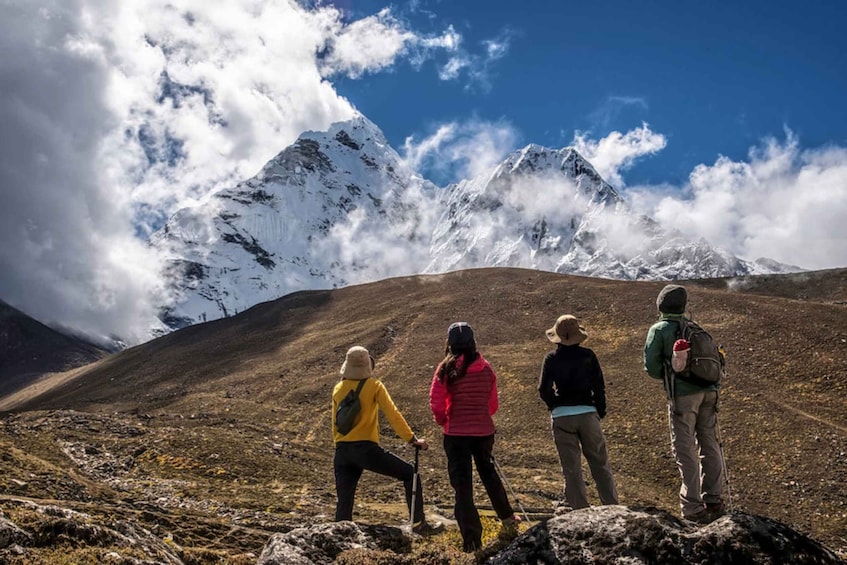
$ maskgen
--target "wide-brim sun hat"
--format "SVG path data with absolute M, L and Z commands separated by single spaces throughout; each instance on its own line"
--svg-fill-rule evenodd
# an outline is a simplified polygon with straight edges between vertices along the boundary
M 545 332 L 546 336 L 551 342 L 566 345 L 576 345 L 587 339 L 588 335 L 580 324 L 577 318 L 571 315 L 562 315 L 557 320 L 554 326 Z
M 341 378 L 346 379 L 361 380 L 373 376 L 373 369 L 375 365 L 375 361 L 366 348 L 359 346 L 354 346 L 349 349 L 346 354 L 345 360 L 340 370 Z

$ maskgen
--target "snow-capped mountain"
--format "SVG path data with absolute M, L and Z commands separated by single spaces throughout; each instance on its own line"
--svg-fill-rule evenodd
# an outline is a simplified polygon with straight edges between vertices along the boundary
M 743 261 L 729 253 L 712 247 L 705 240 L 691 241 L 677 232 L 667 231 L 650 218 L 635 214 L 612 186 L 605 182 L 591 165 L 574 148 L 550 149 L 535 144 L 510 154 L 491 174 L 447 186 L 441 198 L 443 212 L 433 234 L 429 271 L 488 266 L 510 266 L 619 279 L 668 279 L 728 276 L 770 271 L 766 266 Z
M 260 302 L 274 299 L 296 290 L 335 287 L 401 272 L 414 258 L 414 248 L 425 249 L 431 233 L 421 229 L 432 210 L 419 204 L 432 201 L 435 187 L 410 170 L 388 144 L 380 130 L 363 116 L 350 121 L 335 124 L 326 132 L 308 132 L 266 164 L 256 176 L 235 187 L 217 192 L 207 204 L 177 212 L 151 239 L 151 244 L 166 252 L 170 259 L 168 278 L 175 292 L 174 303 L 164 307 L 163 322 L 174 328 L 234 314 Z
M 171 258 L 167 275 L 174 292 L 173 302 L 163 307 L 163 322 L 173 328 L 232 315 L 251 306 L 298 290 L 328 288 L 405 274 L 434 273 L 481 266 L 510 266 L 621 279 L 668 279 L 725 276 L 781 271 L 783 266 L 773 263 L 748 263 L 728 253 L 662 228 L 652 219 L 634 214 L 616 191 L 572 148 L 554 150 L 532 144 L 510 155 L 490 173 L 439 189 L 410 169 L 388 143 L 379 129 L 362 115 L 334 125 L 324 132 L 307 132 L 268 163 L 256 176 L 230 189 L 217 192 L 206 204 L 177 212 L 150 241 Z

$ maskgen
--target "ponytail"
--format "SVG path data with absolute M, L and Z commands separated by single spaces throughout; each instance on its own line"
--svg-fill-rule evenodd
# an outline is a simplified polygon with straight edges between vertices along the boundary
M 466 375 L 467 369 L 480 355 L 477 351 L 475 341 L 461 347 L 446 345 L 445 357 L 439 365 L 436 373 L 439 381 L 448 385 L 452 385 Z M 460 358 L 463 358 L 461 365 L 459 362 Z

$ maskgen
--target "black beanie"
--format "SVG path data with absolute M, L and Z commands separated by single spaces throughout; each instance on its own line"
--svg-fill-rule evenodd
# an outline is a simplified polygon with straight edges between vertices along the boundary
M 471 326 L 465 322 L 456 322 L 448 327 L 448 345 L 457 347 L 468 346 L 474 343 L 474 335 Z
M 687 303 L 687 293 L 685 288 L 679 285 L 670 284 L 665 286 L 660 292 L 656 300 L 656 302 L 659 312 L 667 314 L 684 314 Z

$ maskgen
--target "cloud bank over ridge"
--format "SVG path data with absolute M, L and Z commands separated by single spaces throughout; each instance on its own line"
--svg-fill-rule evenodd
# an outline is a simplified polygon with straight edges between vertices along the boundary
M 212 192 L 254 175 L 264 163 L 305 130 L 323 129 L 356 113 L 352 103 L 337 92 L 330 80 L 340 76 L 359 78 L 390 70 L 403 60 L 436 80 L 463 80 L 485 87 L 491 66 L 508 55 L 513 36 L 506 32 L 485 42 L 480 53 L 472 53 L 452 25 L 428 35 L 414 30 L 389 9 L 355 20 L 330 5 L 308 8 L 291 1 L 228 0 L 211 9 L 201 0 L 141 0 L 119 3 L 102 0 L 13 0 L 2 5 L 0 23 L 0 185 L 5 205 L 0 210 L 0 297 L 41 320 L 83 328 L 96 335 L 118 335 L 131 342 L 144 339 L 154 313 L 152 305 L 165 291 L 157 274 L 163 260 L 148 248 L 144 239 L 177 209 L 205 201 Z M 741 162 L 722 157 L 694 168 L 685 186 L 625 186 L 626 170 L 638 159 L 654 154 L 673 141 L 644 124 L 627 132 L 605 132 L 599 140 L 578 132 L 572 142 L 637 209 L 693 237 L 702 237 L 744 258 L 767 257 L 808 268 L 847 266 L 844 220 L 847 213 L 847 147 L 804 148 L 790 131 L 784 140 L 764 140 Z M 498 121 L 473 118 L 432 125 L 432 134 L 411 133 L 402 149 L 408 161 L 427 175 L 455 180 L 484 173 L 523 141 L 518 127 L 504 118 Z M 647 104 L 642 99 L 622 99 L 627 104 Z
M 152 300 L 164 292 L 157 274 L 163 259 L 152 254 L 143 240 L 177 209 L 204 201 L 215 190 L 249 177 L 304 130 L 321 129 L 355 114 L 352 105 L 337 93 L 327 78 L 339 74 L 355 77 L 388 69 L 403 57 L 420 63 L 442 52 L 445 66 L 460 38 L 450 27 L 434 37 L 416 34 L 386 10 L 352 22 L 331 5 L 307 9 L 291 1 L 229 0 L 210 10 L 203 0 L 143 0 L 121 3 L 96 0 L 65 2 L 15 0 L 4 4 L 0 21 L 0 101 L 0 178 L 5 204 L 0 212 L 1 297 L 41 320 L 88 328 L 97 335 L 119 334 L 130 341 L 143 339 L 153 317 Z M 364 40 L 366 49 L 352 48 Z

